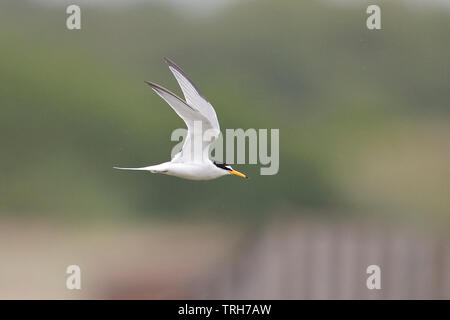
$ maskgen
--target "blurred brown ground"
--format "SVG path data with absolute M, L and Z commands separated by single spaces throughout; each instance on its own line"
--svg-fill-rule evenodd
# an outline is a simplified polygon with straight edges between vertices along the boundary
M 159 224 L 84 227 L 77 228 L 72 226 L 16 221 L 7 221 L 0 224 L 0 299 L 73 299 L 138 298 L 142 299 L 181 298 L 185 296 L 188 284 L 203 275 L 221 261 L 235 243 L 238 235 L 237 231 L 206 224 L 190 225 L 169 225 Z M 66 267 L 73 264 L 80 265 L 82 277 L 82 290 L 66 290 Z
M 377 224 L 342 222 L 331 223 L 319 220 L 289 219 L 282 222 L 269 224 L 265 227 L 250 230 L 215 224 L 168 224 L 146 222 L 140 225 L 73 227 L 18 221 L 10 221 L 0 226 L 0 299 L 197 299 L 201 298 L 218 299 L 450 299 L 450 243 L 448 235 L 426 232 L 413 227 L 391 226 Z M 68 290 L 65 286 L 67 265 L 80 265 L 82 274 L 82 290 Z M 381 267 L 382 290 L 368 290 L 366 286 L 366 267 L 373 264 Z

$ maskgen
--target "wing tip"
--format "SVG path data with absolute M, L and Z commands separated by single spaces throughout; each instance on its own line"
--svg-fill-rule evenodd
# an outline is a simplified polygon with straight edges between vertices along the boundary
M 158 90 L 170 93 L 170 91 L 159 85 L 155 83 L 148 81 L 143 81 L 148 85 L 152 88 L 152 89 L 156 91 Z
M 143 81 L 147 84 L 158 94 L 161 96 L 162 92 L 166 94 L 168 94 L 177 99 L 193 111 L 198 112 L 198 111 L 188 104 L 182 99 L 167 89 L 159 85 L 149 81 Z M 163 99 L 165 99 L 167 103 L 167 101 L 164 97 Z
M 174 69 L 184 77 L 192 86 L 199 96 L 201 96 L 204 100 L 208 101 L 202 94 L 198 88 L 195 84 L 190 78 L 183 70 L 183 69 L 178 66 L 177 64 L 167 57 L 164 57 L 165 62 L 168 64 L 169 68 L 173 72 L 172 68 Z
M 152 82 L 148 81 L 145 80 L 144 83 L 145 83 L 153 88 L 154 87 L 160 87 L 158 85 Z
M 174 62 L 169 58 L 165 56 L 164 58 L 165 62 L 170 66 L 168 67 L 172 67 L 178 70 L 182 71 L 182 69 Z

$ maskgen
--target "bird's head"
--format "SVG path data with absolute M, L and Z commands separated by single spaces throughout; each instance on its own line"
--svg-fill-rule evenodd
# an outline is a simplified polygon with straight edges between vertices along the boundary
M 230 166 L 224 163 L 220 163 L 213 161 L 214 165 L 218 168 L 226 171 L 225 175 L 226 174 L 230 174 L 238 176 L 244 178 L 248 178 L 246 175 L 240 172 L 235 170 Z

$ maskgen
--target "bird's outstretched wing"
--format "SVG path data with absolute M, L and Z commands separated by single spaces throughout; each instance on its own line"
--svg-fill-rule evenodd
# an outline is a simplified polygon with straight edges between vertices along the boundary
M 179 67 L 172 61 L 165 56 L 165 60 L 180 86 L 186 100 L 187 104 L 200 112 L 210 122 L 212 127 L 217 131 L 217 136 L 220 132 L 220 128 L 217 116 L 215 111 L 213 107 L 203 96 L 199 91 L 195 85 L 184 72 L 180 67 Z
M 205 120 L 201 113 L 196 110 L 190 106 L 180 98 L 168 90 L 161 86 L 157 84 L 147 81 L 145 81 L 157 94 L 169 104 L 172 108 L 184 121 L 188 127 L 188 130 L 193 125 L 193 121 L 197 120 L 201 121 Z
M 182 148 L 182 151 L 173 158 L 171 162 L 202 162 L 208 159 L 209 146 L 216 136 L 212 134 L 211 140 L 204 141 L 204 134 L 207 130 L 211 130 L 214 133 L 216 129 L 211 123 L 201 112 L 185 102 L 180 98 L 168 90 L 154 83 L 146 81 L 147 84 L 163 99 L 169 104 L 172 108 L 183 120 L 187 124 L 188 132 Z

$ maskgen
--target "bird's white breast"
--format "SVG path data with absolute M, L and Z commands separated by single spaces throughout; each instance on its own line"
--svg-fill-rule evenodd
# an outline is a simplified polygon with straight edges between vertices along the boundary
M 165 174 L 174 176 L 186 179 L 195 180 L 211 180 L 227 174 L 227 172 L 218 168 L 211 163 L 207 162 L 202 163 L 169 163 L 167 167 L 167 171 Z

